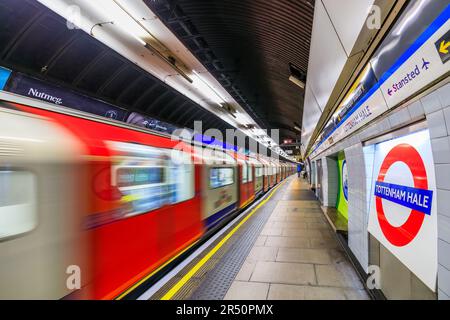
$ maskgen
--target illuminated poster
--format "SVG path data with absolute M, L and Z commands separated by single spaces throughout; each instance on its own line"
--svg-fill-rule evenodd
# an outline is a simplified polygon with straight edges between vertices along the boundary
M 128 117 L 126 121 L 127 123 L 132 124 L 149 129 L 170 134 L 172 134 L 177 128 L 177 127 L 160 120 L 159 120 L 146 116 L 140 114 L 135 112 L 132 112 Z
M 345 159 L 345 155 L 343 151 L 338 154 L 338 165 L 339 187 L 337 200 L 336 207 L 339 213 L 348 221 L 348 178 L 347 163 Z
M 430 141 L 428 129 L 412 134 L 375 145 L 374 169 L 373 173 L 370 197 L 370 206 L 368 230 L 372 235 L 432 290 L 435 292 L 437 272 L 437 219 L 435 174 Z
M 128 112 L 125 110 L 99 100 L 73 92 L 64 88 L 27 76 L 21 73 L 13 72 L 4 89 L 6 91 L 39 100 L 59 106 L 78 110 L 120 121 L 124 121 L 125 118 Z
M 0 90 L 3 90 L 11 74 L 11 71 L 4 68 L 0 67 Z

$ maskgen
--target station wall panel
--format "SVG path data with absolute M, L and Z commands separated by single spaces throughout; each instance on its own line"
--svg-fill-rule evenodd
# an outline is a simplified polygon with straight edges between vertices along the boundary
M 438 222 L 438 279 L 437 291 L 439 299 L 450 299 L 450 181 L 450 84 L 447 79 L 447 83 L 418 99 L 413 100 L 398 108 L 385 117 L 381 118 L 320 154 L 313 160 L 332 155 L 344 149 L 348 167 L 349 190 L 348 201 L 349 223 L 349 246 L 363 268 L 367 270 L 369 247 L 367 227 L 368 222 L 369 202 L 370 195 L 363 186 L 367 187 L 370 182 L 373 168 L 373 162 L 371 151 L 363 148 L 363 142 L 404 126 L 408 126 L 420 119 L 425 119 L 430 135 L 436 179 L 436 199 Z
M 311 135 L 327 103 L 339 77 L 341 74 L 346 63 L 352 56 L 356 57 L 352 50 L 361 31 L 365 26 L 367 16 L 374 1 L 372 0 L 344 0 L 340 1 L 330 0 L 316 0 L 313 24 L 313 29 L 311 39 L 310 57 L 307 75 L 307 87 L 305 91 L 305 98 L 303 120 L 303 128 L 302 141 L 305 146 L 308 145 Z M 350 11 L 346 8 L 352 8 Z
M 323 165 L 324 177 L 323 186 L 323 205 L 329 207 L 335 207 L 337 200 L 339 179 L 338 175 L 337 164 L 337 160 L 332 157 L 324 157 L 322 160 Z
M 350 56 L 354 45 L 360 32 L 366 21 L 366 18 L 369 11 L 375 0 L 342 0 L 338 1 L 332 0 L 323 0 L 323 3 L 330 17 L 332 23 L 340 40 L 341 41 L 347 55 Z
M 309 85 L 310 84 L 306 84 L 305 93 L 305 98 L 303 114 L 302 136 L 303 146 L 305 148 L 307 143 L 304 142 L 309 140 L 320 118 L 322 111 L 317 103 L 316 99 Z
M 368 223 L 368 213 L 369 205 L 367 201 L 366 188 L 362 187 L 366 185 L 366 177 L 364 155 L 362 144 L 358 143 L 345 149 L 345 156 L 349 170 L 348 171 L 348 245 L 359 262 L 362 268 L 367 272 L 369 263 L 368 262 L 368 245 L 368 233 L 367 229 Z

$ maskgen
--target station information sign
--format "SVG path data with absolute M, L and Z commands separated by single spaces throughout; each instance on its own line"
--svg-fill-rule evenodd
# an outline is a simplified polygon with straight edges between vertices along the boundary
M 59 106 L 78 110 L 120 121 L 124 121 L 128 112 L 125 110 L 99 100 L 88 97 L 66 89 L 28 76 L 14 71 L 4 89 L 6 91 L 34 99 L 36 99 Z
M 404 61 L 393 74 L 387 74 L 388 79 L 382 84 L 381 89 L 388 105 L 390 109 L 420 90 L 436 79 L 450 71 L 449 54 L 448 48 L 450 47 L 450 20 L 447 12 L 446 22 L 434 32 L 424 44 L 417 49 L 408 59 L 400 59 L 400 62 Z
M 351 134 L 388 110 L 395 107 L 439 78 L 450 73 L 450 4 L 445 9 L 437 18 L 403 54 L 398 60 L 394 62 L 390 69 L 382 75 L 378 81 L 359 101 L 336 126 L 332 132 L 317 144 L 309 156 L 314 159 L 320 153 Z
M 385 247 L 432 290 L 435 292 L 437 272 L 437 219 L 435 174 L 430 141 L 428 129 L 413 134 L 378 144 L 375 147 L 374 167 L 372 179 L 368 231 Z

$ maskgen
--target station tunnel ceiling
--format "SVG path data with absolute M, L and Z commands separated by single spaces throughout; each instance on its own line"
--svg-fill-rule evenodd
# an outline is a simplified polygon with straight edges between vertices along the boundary
M 69 30 L 64 19 L 35 0 L 0 0 L 0 65 L 50 82 L 60 86 L 92 96 L 131 111 L 136 111 L 179 126 L 192 128 L 194 119 L 203 121 L 203 129 L 216 128 L 223 132 L 232 126 L 176 91 L 81 30 Z
M 301 127 L 304 91 L 289 80 L 291 74 L 289 65 L 292 65 L 305 76 L 307 71 L 314 10 L 314 0 L 225 0 L 143 0 L 193 53 L 240 104 L 264 128 L 280 129 L 280 138 L 296 139 L 301 135 L 295 126 Z
M 294 127 L 301 123 L 304 91 L 289 80 L 291 64 L 303 72 L 307 70 L 314 6 L 314 0 L 245 0 L 229 0 L 225 1 L 211 0 L 143 0 L 194 54 L 262 128 L 280 129 L 280 139 L 298 138 L 300 134 Z M 204 129 L 217 128 L 223 131 L 231 126 L 220 118 L 204 109 L 98 41 L 82 31 L 68 29 L 64 19 L 35 0 L 0 0 L 0 65 L 10 68 L 98 98 L 128 110 L 135 111 L 181 126 L 192 127 L 194 120 L 202 120 Z

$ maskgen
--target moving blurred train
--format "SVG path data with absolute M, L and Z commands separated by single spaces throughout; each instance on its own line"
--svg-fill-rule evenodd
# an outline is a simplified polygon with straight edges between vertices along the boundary
M 171 259 L 193 245 L 209 231 L 219 228 L 225 221 L 294 172 L 295 165 L 260 156 L 249 157 L 241 154 L 173 140 L 169 136 L 98 117 L 16 97 L 7 101 L 0 102 L 0 299 L 113 299 Z M 73 277 L 79 275 L 79 283 Z

